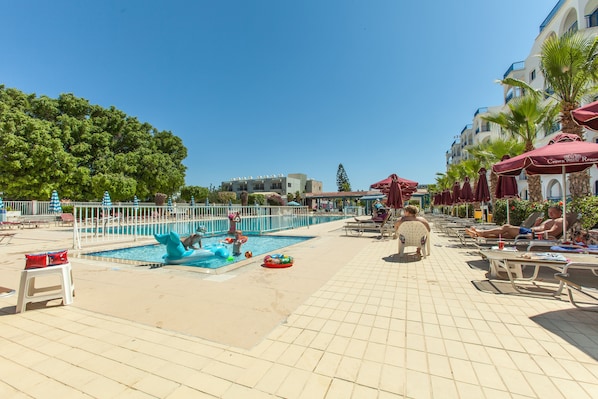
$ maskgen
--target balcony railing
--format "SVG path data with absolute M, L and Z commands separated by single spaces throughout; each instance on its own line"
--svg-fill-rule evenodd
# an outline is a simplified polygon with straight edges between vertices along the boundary
M 540 32 L 542 32 L 545 27 L 549 24 L 552 19 L 559 10 L 561 6 L 565 3 L 565 0 L 559 0 L 545 19 L 540 26 Z
M 524 61 L 520 61 L 512 64 L 511 65 L 507 70 L 503 76 L 503 79 L 507 78 L 510 74 L 511 72 L 519 70 L 523 70 L 525 67 L 525 63 Z

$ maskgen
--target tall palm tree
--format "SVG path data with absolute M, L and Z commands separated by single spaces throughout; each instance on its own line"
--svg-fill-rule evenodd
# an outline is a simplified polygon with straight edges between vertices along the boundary
M 520 139 L 524 144 L 524 151 L 526 152 L 534 149 L 534 145 L 540 125 L 546 132 L 551 128 L 558 113 L 558 108 L 551 102 L 544 104 L 543 98 L 536 92 L 529 92 L 528 94 L 514 99 L 507 104 L 508 111 L 490 115 L 482 116 L 483 119 L 499 126 L 504 130 L 508 132 L 512 138 Z M 542 193 L 541 180 L 539 175 L 528 176 L 528 185 L 530 200 L 536 202 L 541 202 L 543 198 Z
M 579 107 L 582 100 L 598 93 L 598 45 L 598 37 L 587 37 L 577 31 L 559 37 L 555 35 L 548 38 L 542 45 L 540 57 L 541 62 L 540 69 L 545 79 L 545 89 L 540 91 L 536 90 L 523 81 L 512 79 L 508 79 L 510 85 L 521 87 L 526 91 L 540 93 L 556 100 L 560 109 L 559 117 L 562 133 L 575 134 L 583 138 L 583 129 L 574 122 L 571 116 L 571 111 Z M 589 174 L 585 171 L 569 174 L 570 188 L 573 198 L 590 195 Z

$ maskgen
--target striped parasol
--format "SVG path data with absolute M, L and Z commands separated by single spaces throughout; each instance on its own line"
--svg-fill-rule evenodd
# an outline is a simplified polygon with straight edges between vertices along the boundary
M 56 190 L 53 190 L 51 194 L 50 202 L 49 207 L 49 212 L 52 213 L 62 213 L 62 209 L 58 194 Z
M 195 206 L 195 201 L 194 196 L 192 196 L 190 202 L 190 206 L 193 207 Z
M 110 196 L 108 191 L 105 191 L 104 194 L 102 201 L 102 208 L 106 210 L 108 210 L 112 208 L 112 204 Z
M 172 212 L 173 211 L 173 207 L 172 198 L 170 197 L 168 197 L 167 206 L 168 211 Z
M 4 209 L 4 205 L 2 197 L 0 197 L 0 210 L 3 210 Z
M 139 209 L 139 200 L 137 196 L 135 194 L 133 201 L 134 209 Z

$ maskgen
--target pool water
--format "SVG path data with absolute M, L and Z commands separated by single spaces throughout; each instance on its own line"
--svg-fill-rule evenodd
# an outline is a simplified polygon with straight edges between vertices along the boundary
M 241 248 L 242 255 L 235 257 L 232 261 L 215 256 L 196 260 L 182 265 L 187 266 L 198 267 L 212 269 L 217 269 L 246 259 L 244 255 L 245 251 L 251 251 L 254 257 L 270 253 L 281 253 L 280 250 L 291 245 L 305 241 L 314 238 L 312 237 L 276 236 L 249 235 L 248 240 Z M 166 246 L 157 244 L 90 253 L 84 254 L 90 256 L 130 261 L 137 261 L 155 264 L 163 263 L 163 257 L 166 253 Z M 219 236 L 217 237 L 203 237 L 202 242 L 203 246 L 210 244 L 217 244 L 228 236 Z M 232 245 L 226 245 L 230 252 L 232 252 Z

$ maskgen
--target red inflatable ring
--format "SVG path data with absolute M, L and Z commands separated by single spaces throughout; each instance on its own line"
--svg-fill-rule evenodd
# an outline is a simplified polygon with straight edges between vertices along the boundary
M 285 268 L 293 266 L 294 261 L 292 257 L 286 255 L 278 254 L 268 255 L 264 258 L 264 266 L 270 268 Z

